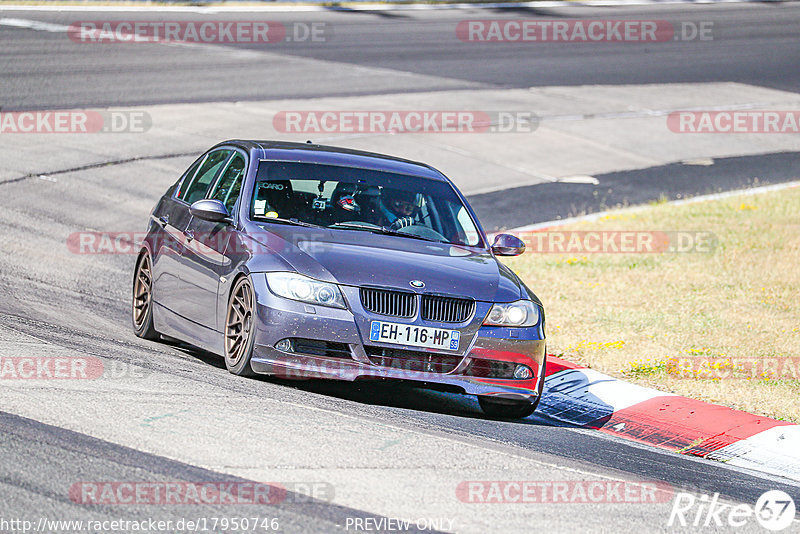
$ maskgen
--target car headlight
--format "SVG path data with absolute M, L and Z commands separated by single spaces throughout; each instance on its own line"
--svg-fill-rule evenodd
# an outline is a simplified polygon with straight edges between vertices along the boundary
M 526 327 L 535 326 L 539 321 L 539 307 L 530 300 L 520 300 L 512 303 L 493 304 L 492 308 L 483 323 L 486 326 L 497 326 Z
M 347 308 L 338 285 L 318 281 L 300 274 L 283 272 L 266 273 L 268 287 L 275 295 L 289 299 L 318 305 L 339 308 Z

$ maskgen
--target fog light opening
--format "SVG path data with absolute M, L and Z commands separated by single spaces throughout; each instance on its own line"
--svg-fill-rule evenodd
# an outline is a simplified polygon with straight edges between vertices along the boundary
M 517 365 L 517 366 L 514 372 L 514 378 L 523 380 L 532 378 L 533 374 L 532 370 L 528 366 L 522 365 Z
M 276 343 L 275 348 L 280 351 L 285 352 L 293 352 L 293 348 L 292 343 L 290 339 L 284 339 Z

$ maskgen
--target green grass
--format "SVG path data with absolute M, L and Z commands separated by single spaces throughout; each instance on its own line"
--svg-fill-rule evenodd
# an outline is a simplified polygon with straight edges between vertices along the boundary
M 800 422 L 800 381 L 791 379 L 749 378 L 737 370 L 735 379 L 690 378 L 677 375 L 669 361 L 689 355 L 719 360 L 729 357 L 737 362 L 744 358 L 800 358 L 800 187 L 776 192 L 681 205 L 658 202 L 635 212 L 618 212 L 596 221 L 576 223 L 556 230 L 615 230 L 664 231 L 684 230 L 712 232 L 718 240 L 712 253 L 566 254 L 529 253 L 506 261 L 542 299 L 548 314 L 548 351 L 635 383 L 789 421 Z

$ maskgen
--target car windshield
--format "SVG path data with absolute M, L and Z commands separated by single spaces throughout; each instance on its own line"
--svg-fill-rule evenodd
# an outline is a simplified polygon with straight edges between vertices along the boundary
M 341 230 L 374 232 L 465 246 L 483 246 L 480 235 L 468 211 L 449 183 L 416 176 L 334 165 L 272 161 L 262 161 L 259 166 L 250 212 L 252 220 L 291 223 L 302 223 Z

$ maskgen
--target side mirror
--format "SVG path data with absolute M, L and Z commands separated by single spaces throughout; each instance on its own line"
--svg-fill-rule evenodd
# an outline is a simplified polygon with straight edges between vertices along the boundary
M 221 201 L 214 199 L 204 199 L 194 202 L 190 207 L 190 213 L 196 217 L 207 221 L 216 222 L 222 222 L 231 223 L 232 221 L 231 217 L 223 203 Z
M 526 247 L 523 241 L 511 234 L 498 234 L 495 238 L 494 242 L 491 248 L 494 254 L 500 256 L 516 256 L 524 253 Z

